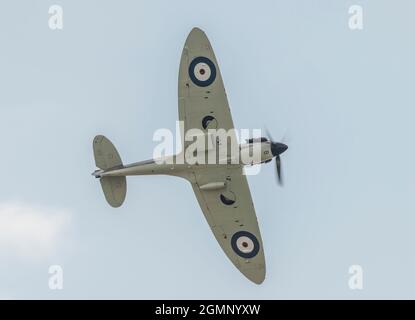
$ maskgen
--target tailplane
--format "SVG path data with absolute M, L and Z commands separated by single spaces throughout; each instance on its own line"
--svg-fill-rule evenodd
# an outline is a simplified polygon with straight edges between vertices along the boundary
M 99 179 L 107 202 L 113 207 L 120 207 L 124 201 L 126 196 L 126 176 L 107 176 L 101 177 L 100 173 L 110 169 L 118 169 L 124 167 L 118 152 L 110 140 L 102 135 L 97 135 L 93 141 L 93 147 L 96 167 L 100 169 L 92 174 Z

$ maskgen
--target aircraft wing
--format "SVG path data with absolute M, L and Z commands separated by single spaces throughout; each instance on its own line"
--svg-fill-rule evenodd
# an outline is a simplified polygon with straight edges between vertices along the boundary
M 179 111 L 179 120 L 183 121 L 185 134 L 189 129 L 197 128 L 206 131 L 209 129 L 224 129 L 227 131 L 234 128 L 232 119 L 223 82 L 215 55 L 206 34 L 198 28 L 194 28 L 190 33 L 185 43 L 182 54 L 180 63 L 178 87 Z M 190 142 L 185 142 L 186 147 Z
M 246 176 L 243 173 L 243 168 L 239 166 L 218 165 L 213 167 L 208 167 L 195 172 L 196 183 L 191 183 L 198 201 L 215 237 L 225 253 L 235 266 L 249 279 L 258 284 L 262 283 L 265 277 L 265 260 L 261 236 Z M 216 181 L 226 181 L 226 187 L 222 189 L 212 190 L 204 190 L 203 186 Z
M 214 235 L 225 253 L 232 262 L 247 278 L 256 283 L 262 283 L 265 277 L 265 260 L 261 237 L 255 212 L 247 180 L 243 172 L 243 167 L 238 164 L 211 164 L 204 166 L 193 166 L 191 182 L 198 201 Z M 204 32 L 195 27 L 190 33 L 186 41 L 181 58 L 179 74 L 178 94 L 179 98 L 179 118 L 184 124 L 184 134 L 190 129 L 198 128 L 206 133 L 208 129 L 224 129 L 228 131 L 234 127 L 219 67 L 210 43 Z M 223 188 L 206 188 L 206 185 L 210 186 L 216 183 L 224 183 Z M 184 142 L 184 151 L 191 142 Z

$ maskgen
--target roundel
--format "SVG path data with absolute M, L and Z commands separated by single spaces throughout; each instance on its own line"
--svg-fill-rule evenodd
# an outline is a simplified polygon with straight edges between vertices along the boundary
M 209 59 L 205 57 L 197 57 L 192 60 L 189 66 L 189 75 L 193 83 L 200 87 L 204 87 L 208 86 L 213 83 L 216 77 L 216 68 L 213 62 Z
M 255 257 L 258 253 L 260 248 L 259 243 L 257 239 L 254 235 L 249 232 L 245 231 L 239 231 L 234 234 L 231 239 L 231 246 L 235 253 L 244 258 L 251 258 Z

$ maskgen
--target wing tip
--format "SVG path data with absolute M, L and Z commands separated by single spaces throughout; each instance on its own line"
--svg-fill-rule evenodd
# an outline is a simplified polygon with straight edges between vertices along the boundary
M 262 284 L 264 282 L 266 275 L 265 267 L 258 269 L 248 269 L 240 270 L 246 278 L 247 278 L 254 283 L 258 285 Z
M 205 34 L 205 32 L 199 27 L 195 26 L 195 28 L 194 26 L 190 32 L 190 34 L 195 33 L 201 33 Z
M 191 31 L 189 33 L 186 40 L 186 43 L 188 43 L 197 39 L 201 39 L 203 41 L 208 41 L 207 35 L 206 34 L 201 28 L 197 27 L 193 27 Z

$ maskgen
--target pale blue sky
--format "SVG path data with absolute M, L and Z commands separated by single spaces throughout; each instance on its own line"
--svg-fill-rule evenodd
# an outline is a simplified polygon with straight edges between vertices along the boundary
M 6 215 L 9 209 L 1 209 L 2 204 L 18 205 L 22 218 L 29 209 L 35 222 L 28 240 L 16 231 L 0 238 L 0 298 L 233 298 L 252 299 L 287 298 L 415 298 L 414 254 L 415 198 L 414 105 L 415 44 L 413 40 L 415 3 L 411 1 L 322 1 L 81 1 L 7 0 L 0 3 L 0 129 L 1 153 L 0 214 Z M 202 28 L 210 38 L 221 68 L 236 128 L 260 128 L 266 125 L 277 138 L 288 132 L 290 149 L 283 155 L 285 188 L 276 187 L 272 165 L 264 166 L 260 174 L 248 178 L 263 238 L 267 264 L 267 278 L 260 287 L 245 279 L 226 258 L 211 233 L 189 184 L 183 180 L 165 176 L 127 178 L 128 190 L 125 205 L 114 210 L 104 200 L 99 183 L 89 175 L 94 169 L 91 141 L 96 134 L 104 134 L 112 140 L 126 163 L 150 158 L 156 143 L 151 140 L 157 128 L 174 128 L 177 117 L 177 78 L 181 50 L 188 33 L 195 26 Z M 348 27 L 348 7 L 354 4 L 362 4 L 364 12 L 364 31 L 351 31 Z M 63 5 L 65 29 L 52 32 L 48 27 L 48 7 L 53 4 Z M 364 272 L 364 290 L 352 292 L 348 287 L 348 267 L 353 264 L 362 265 Z M 64 290 L 48 290 L 48 267 L 52 264 L 62 265 L 64 272 Z M 39 238 L 37 214 L 45 220 L 46 228 L 57 228 L 57 234 Z M 19 220 L 8 217 L 1 220 L 5 226 L 11 221 L 20 226 Z M 53 215 L 64 217 L 56 222 Z

